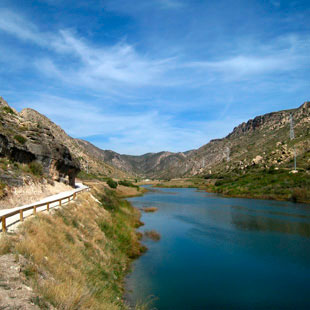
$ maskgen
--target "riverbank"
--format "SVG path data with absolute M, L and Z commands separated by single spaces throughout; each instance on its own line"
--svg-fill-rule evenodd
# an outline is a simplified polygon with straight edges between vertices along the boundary
M 35 295 L 33 300 L 29 304 L 29 309 L 76 309 L 109 309 L 113 310 L 128 309 L 123 299 L 123 280 L 129 269 L 131 261 L 142 254 L 147 249 L 140 243 L 141 235 L 135 229 L 141 225 L 140 219 L 141 213 L 127 201 L 119 198 L 116 193 L 108 189 L 104 184 L 92 184 L 91 192 L 82 193 L 76 201 L 67 205 L 51 214 L 39 214 L 21 225 L 17 233 L 1 236 L 0 253 L 1 257 L 14 255 L 16 262 L 20 261 L 24 262 L 19 267 L 22 281 L 30 287 Z M 16 302 L 13 297 L 9 306 L 14 306 Z M 2 294 L 7 294 L 7 290 L 3 290 Z M 10 283 L 6 283 L 6 287 L 10 287 Z
M 308 172 L 304 171 L 300 171 L 297 173 L 292 173 L 287 170 L 280 170 L 270 169 L 268 170 L 262 170 L 252 171 L 242 174 L 226 174 L 205 176 L 205 178 L 196 178 L 180 179 L 165 181 L 155 184 L 156 187 L 171 188 L 175 187 L 178 188 L 192 187 L 208 191 L 206 192 L 218 193 L 228 197 L 250 198 L 259 199 L 266 199 L 284 201 L 290 201 L 304 203 L 310 203 L 310 176 Z

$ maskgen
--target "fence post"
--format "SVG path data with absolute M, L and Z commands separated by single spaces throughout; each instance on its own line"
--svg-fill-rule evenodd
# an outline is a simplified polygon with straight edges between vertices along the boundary
M 61 206 L 62 205 L 61 198 L 59 201 L 59 206 Z
M 21 208 L 20 213 L 20 220 L 22 223 L 24 219 L 23 216 L 23 211 Z
M 6 232 L 6 219 L 3 215 L 2 220 L 2 232 Z
M 34 206 L 33 213 L 35 216 L 36 214 L 36 206 Z
M 47 203 L 47 210 L 49 213 L 49 203 Z

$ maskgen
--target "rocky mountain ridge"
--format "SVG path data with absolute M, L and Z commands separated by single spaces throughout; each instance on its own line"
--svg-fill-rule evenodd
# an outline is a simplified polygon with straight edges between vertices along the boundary
M 78 160 L 82 170 L 87 171 L 94 174 L 99 174 L 103 176 L 123 177 L 127 177 L 127 174 L 113 166 L 108 165 L 103 159 L 102 156 L 96 147 L 85 141 L 87 143 L 82 143 L 83 140 L 75 139 L 66 134 L 66 132 L 59 126 L 54 123 L 45 116 L 34 110 L 29 108 L 21 110 L 20 114 L 23 118 L 31 122 L 41 124 L 41 126 L 48 127 L 55 138 L 69 149 L 71 153 L 75 155 Z M 88 148 L 88 144 L 93 146 Z
M 41 114 L 31 109 L 25 109 L 19 113 L 12 110 L 17 117 L 30 124 L 34 124 L 42 130 L 54 137 L 54 140 L 66 147 L 74 156 L 83 170 L 99 175 L 120 178 L 128 177 L 161 178 L 166 179 L 178 177 L 186 177 L 196 175 L 206 175 L 216 173 L 225 173 L 245 171 L 254 167 L 264 169 L 272 167 L 291 168 L 295 148 L 298 157 L 299 167 L 306 170 L 310 163 L 308 153 L 310 153 L 310 102 L 306 102 L 298 108 L 269 113 L 254 118 L 237 126 L 225 138 L 212 140 L 198 149 L 185 152 L 174 153 L 170 152 L 149 153 L 138 156 L 119 154 L 110 150 L 102 150 L 87 141 L 70 137 L 57 125 Z M 291 140 L 289 135 L 290 125 L 290 114 L 294 119 L 295 139 Z M 6 108 L 10 109 L 7 103 Z
M 235 127 L 231 133 L 226 137 L 222 139 L 213 140 L 192 153 L 185 163 L 190 167 L 186 174 L 201 174 L 219 172 L 228 172 L 242 170 L 252 167 L 270 168 L 272 165 L 276 168 L 293 168 L 292 164 L 294 153 L 294 147 L 299 158 L 300 168 L 307 168 L 310 163 L 307 155 L 310 150 L 310 102 L 306 102 L 299 107 L 300 108 L 270 113 L 256 117 Z M 290 117 L 292 116 L 295 135 L 294 139 L 290 140 Z
M 112 151 L 99 150 L 103 157 L 104 161 L 123 170 L 150 178 L 166 178 L 187 177 L 195 175 L 203 175 L 221 172 L 243 171 L 250 167 L 260 167 L 264 169 L 274 166 L 277 168 L 282 167 L 292 167 L 292 163 L 295 145 L 298 157 L 305 157 L 299 160 L 301 169 L 307 167 L 308 163 L 309 140 L 310 116 L 310 102 L 306 102 L 298 108 L 264 114 L 241 124 L 234 128 L 232 132 L 222 139 L 215 139 L 196 150 L 180 153 L 163 152 L 155 153 L 149 153 L 139 156 L 122 155 Z M 293 118 L 296 139 L 290 140 L 289 129 L 290 131 L 290 114 Z

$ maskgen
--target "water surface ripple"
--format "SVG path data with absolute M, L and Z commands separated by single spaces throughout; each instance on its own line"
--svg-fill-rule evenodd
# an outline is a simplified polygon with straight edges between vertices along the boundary
M 152 191 L 141 197 L 129 199 L 136 207 L 153 206 L 158 208 L 157 213 L 143 213 L 142 220 L 145 224 L 140 230 L 156 229 L 162 236 L 160 242 L 144 241 L 149 249 L 147 253 L 134 262 L 133 269 L 127 280 L 128 298 L 132 303 L 146 299 L 152 295 L 157 297 L 153 305 L 160 310 L 223 309 L 310 309 L 310 205 L 295 204 L 288 202 L 227 198 L 193 189 L 161 189 L 156 191 Z

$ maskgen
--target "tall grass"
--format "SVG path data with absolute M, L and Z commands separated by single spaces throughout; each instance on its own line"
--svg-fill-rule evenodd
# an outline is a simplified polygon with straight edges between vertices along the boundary
M 260 198 L 273 199 L 290 200 L 296 202 L 310 202 L 310 178 L 308 173 L 301 171 L 296 174 L 293 174 L 286 170 L 280 170 L 270 169 L 266 171 L 251 171 L 245 174 L 240 175 L 240 174 L 221 175 L 217 176 L 217 180 L 214 184 L 210 183 L 207 186 L 208 190 L 214 192 L 222 193 L 230 196 L 245 197 Z
M 29 263 L 23 271 L 36 292 L 56 308 L 69 310 L 78 309 L 93 310 L 102 309 L 107 310 L 128 309 L 123 300 L 123 280 L 128 269 L 130 258 L 138 257 L 144 250 L 139 241 L 140 237 L 134 230 L 140 224 L 140 213 L 127 202 L 119 199 L 110 191 L 99 187 L 93 189 L 93 193 L 102 203 L 97 203 L 89 193 L 82 193 L 76 202 L 57 210 L 53 216 L 41 214 L 23 224 L 12 249 L 12 243 L 7 247 L 7 251 L 14 251 L 26 257 Z

